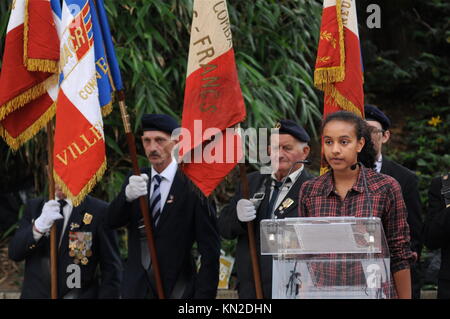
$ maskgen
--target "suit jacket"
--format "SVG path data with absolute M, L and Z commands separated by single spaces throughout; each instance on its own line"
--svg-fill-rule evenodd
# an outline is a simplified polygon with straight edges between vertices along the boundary
M 442 184 L 441 177 L 437 177 L 432 180 L 428 193 L 429 201 L 427 215 L 424 230 L 424 235 L 425 245 L 430 249 L 441 249 L 441 265 L 439 273 L 439 279 L 444 279 L 450 282 L 450 207 L 446 208 L 444 199 L 441 193 Z M 450 295 L 450 291 L 446 291 L 446 295 Z M 438 285 L 438 290 L 440 289 Z
M 81 204 L 73 209 L 66 227 L 59 247 L 57 263 L 58 268 L 58 298 L 73 297 L 82 299 L 103 298 L 120 298 L 120 285 L 122 273 L 122 267 L 118 249 L 117 237 L 115 232 L 105 227 L 104 220 L 107 207 L 106 202 L 87 196 Z M 35 299 L 50 298 L 51 287 L 49 261 L 50 251 L 50 241 L 48 236 L 44 235 L 36 242 L 34 238 L 32 229 L 34 221 L 40 216 L 45 201 L 41 197 L 29 201 L 26 207 L 24 215 L 9 245 L 9 257 L 15 261 L 25 260 L 25 271 L 21 297 Z M 67 268 L 74 263 L 74 257 L 69 256 L 69 231 L 92 233 L 92 255 L 86 265 L 79 263 L 81 278 L 81 288 L 68 288 L 67 281 L 68 277 L 75 273 L 73 269 Z M 90 213 L 93 217 L 90 223 L 86 224 L 82 221 L 85 213 Z M 71 223 L 75 223 L 80 226 L 71 230 Z M 98 275 L 98 267 L 102 275 Z
M 218 284 L 220 249 L 220 239 L 217 229 L 216 215 L 207 199 L 200 196 L 188 179 L 179 169 L 173 181 L 157 225 L 154 229 L 154 238 L 161 274 L 161 278 L 166 298 L 170 298 L 175 286 L 182 282 L 184 292 L 181 298 L 215 298 Z M 126 263 L 122 290 L 124 298 L 143 298 L 156 296 L 154 284 L 142 264 L 140 233 L 138 228 L 141 215 L 138 199 L 131 202 L 126 201 L 125 190 L 129 177 L 127 177 L 121 191 L 108 207 L 108 222 L 111 228 L 127 226 L 128 232 L 128 259 Z M 193 243 L 197 242 L 197 249 L 201 257 L 201 265 L 197 274 L 192 254 Z M 149 176 L 151 181 L 151 168 L 145 168 L 141 171 Z
M 404 201 L 408 212 L 407 221 L 410 227 L 411 245 L 411 249 L 420 256 L 423 243 L 422 235 L 423 229 L 423 223 L 421 215 L 421 208 L 420 197 L 418 189 L 418 178 L 414 173 L 405 167 L 393 161 L 388 160 L 384 155 L 382 161 L 381 173 L 388 175 L 396 179 L 400 184 Z
M 219 230 L 221 235 L 227 239 L 233 239 L 238 238 L 237 242 L 235 259 L 236 265 L 238 285 L 238 291 L 240 299 L 252 299 L 256 298 L 251 261 L 248 244 L 248 236 L 246 223 L 240 222 L 237 217 L 236 204 L 242 197 L 240 186 L 230 202 L 221 212 L 219 219 Z M 258 171 L 248 175 L 249 185 L 249 192 L 251 197 L 262 188 L 265 196 L 257 210 L 257 215 L 255 221 L 255 231 L 257 254 L 260 259 L 260 269 L 264 298 L 271 298 L 272 294 L 272 256 L 262 256 L 260 253 L 260 224 L 261 220 L 267 218 L 267 213 L 271 188 L 271 179 L 270 175 L 261 175 Z M 295 202 L 280 214 L 278 209 L 281 205 L 276 208 L 277 218 L 298 217 L 298 201 L 299 191 L 302 184 L 313 177 L 305 168 L 289 190 L 285 198 L 290 198 Z

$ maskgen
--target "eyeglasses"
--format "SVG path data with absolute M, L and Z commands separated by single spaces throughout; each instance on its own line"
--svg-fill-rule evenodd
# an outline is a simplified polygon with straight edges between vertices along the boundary
M 384 134 L 385 130 L 381 129 L 379 129 L 373 126 L 369 126 L 369 130 L 370 134 L 374 135 L 380 133 Z

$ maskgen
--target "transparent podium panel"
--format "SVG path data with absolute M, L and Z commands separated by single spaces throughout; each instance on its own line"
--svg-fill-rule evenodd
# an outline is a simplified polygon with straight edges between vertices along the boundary
M 381 222 L 378 217 L 368 218 L 342 217 L 315 217 L 313 218 L 291 218 L 276 220 L 262 220 L 260 229 L 261 235 L 261 254 L 273 256 L 273 272 L 272 295 L 273 299 L 294 299 L 299 298 L 314 299 L 318 298 L 347 299 L 383 299 L 391 297 L 393 286 L 391 280 L 389 252 Z

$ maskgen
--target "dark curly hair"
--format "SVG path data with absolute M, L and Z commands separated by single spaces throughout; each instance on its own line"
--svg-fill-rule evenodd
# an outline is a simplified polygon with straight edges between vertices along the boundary
M 361 151 L 357 157 L 358 161 L 362 162 L 365 167 L 371 168 L 375 168 L 376 154 L 376 150 L 374 149 L 374 145 L 371 138 L 371 135 L 368 124 L 361 118 L 355 114 L 351 112 L 345 111 L 339 111 L 334 113 L 329 114 L 325 119 L 322 124 L 321 131 L 323 136 L 323 131 L 326 124 L 332 121 L 341 121 L 353 124 L 355 127 L 355 132 L 358 140 L 360 140 L 363 136 L 365 140 L 365 144 Z

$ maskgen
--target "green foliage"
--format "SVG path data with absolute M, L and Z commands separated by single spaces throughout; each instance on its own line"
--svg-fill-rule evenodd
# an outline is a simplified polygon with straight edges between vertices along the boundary
M 398 133 L 395 149 L 391 149 L 387 154 L 394 159 L 417 173 L 419 180 L 419 185 L 424 211 L 426 210 L 428 188 L 432 177 L 450 170 L 450 62 L 448 52 L 450 52 L 450 37 L 448 16 L 450 12 L 450 6 L 449 2 L 437 0 L 417 3 L 417 7 L 404 13 L 403 18 L 407 21 L 415 22 L 415 26 L 408 35 L 407 42 L 413 41 L 416 47 L 406 54 L 399 47 L 395 50 L 379 51 L 366 62 L 368 71 L 366 75 L 366 91 L 372 103 L 378 103 L 394 117 L 394 133 Z
M 320 118 L 319 100 L 313 88 L 313 76 L 312 67 L 320 22 L 321 2 L 308 0 L 262 1 L 245 1 L 229 0 L 228 4 L 238 71 L 248 115 L 243 127 L 269 127 L 280 117 L 288 117 L 299 121 L 315 133 L 315 125 Z M 136 134 L 138 153 L 143 154 L 138 136 L 141 116 L 145 113 L 167 113 L 181 119 L 192 14 L 192 0 L 125 0 L 121 1 L 105 1 L 113 37 L 127 96 L 127 103 L 133 130 Z M 102 181 L 94 190 L 93 195 L 110 200 L 117 194 L 124 177 L 131 167 L 118 106 L 114 104 L 114 111 L 104 120 L 107 151 L 108 169 Z M 45 177 L 46 149 L 45 132 L 42 132 L 13 155 L 4 144 L 0 143 L 2 153 L 9 154 L 0 171 L 6 175 L 14 164 L 26 167 L 25 171 L 17 171 L 16 175 L 33 176 L 37 193 L 44 193 L 46 184 Z M 0 6 L 0 31 L 5 34 L 10 8 L 8 2 L 1 1 Z M 140 160 L 143 166 L 149 165 L 142 156 Z M 19 179 L 15 176 L 12 181 Z

